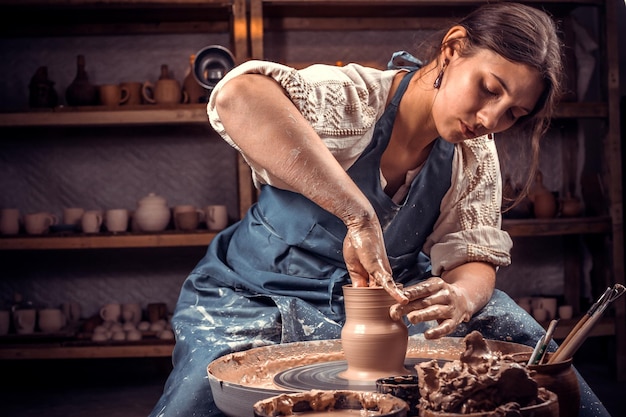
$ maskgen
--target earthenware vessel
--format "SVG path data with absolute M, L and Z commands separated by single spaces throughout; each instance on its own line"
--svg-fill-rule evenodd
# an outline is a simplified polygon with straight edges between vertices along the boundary
M 411 374 L 404 366 L 408 342 L 408 329 L 403 321 L 396 321 L 391 318 L 389 312 L 390 307 L 397 302 L 381 287 L 354 287 L 346 284 L 343 288 L 346 316 L 346 321 L 341 332 L 341 342 L 347 362 L 347 369 L 339 374 L 340 377 L 352 381 L 374 381 L 379 378 Z
M 98 91 L 96 86 L 90 83 L 86 69 L 86 61 L 84 55 L 77 55 L 77 66 L 76 75 L 73 81 L 68 87 L 66 91 L 66 96 L 67 104 L 71 106 L 76 106 L 95 105 L 98 100 Z
M 171 214 L 166 199 L 154 193 L 150 193 L 138 201 L 138 205 L 134 215 L 134 220 L 141 231 L 148 232 L 162 231 L 166 228 L 170 220 Z
M 556 216 L 557 212 L 557 202 L 553 193 L 544 186 L 543 181 L 543 174 L 539 171 L 536 175 L 534 183 L 529 196 L 533 204 L 533 213 L 536 218 L 552 218 Z
M 29 106 L 33 108 L 41 108 L 43 107 L 48 108 L 55 107 L 58 103 L 58 96 L 56 91 L 54 88 L 54 82 L 48 78 L 48 70 L 47 66 L 40 66 L 31 79 L 29 85 Z
M 549 364 L 529 365 L 528 368 L 534 373 L 530 375 L 539 385 L 553 392 L 558 396 L 559 410 L 559 416 L 563 417 L 568 416 L 575 416 L 579 414 L 580 400 L 580 390 L 578 380 L 572 365 L 572 358 L 567 360 Z M 530 354 L 523 353 L 513 355 L 516 361 L 518 360 L 523 363 L 527 363 Z
M 194 70 L 195 54 L 191 54 L 189 61 L 189 68 L 183 81 L 183 91 L 186 92 L 189 104 L 205 103 L 208 99 L 208 94 L 207 90 L 200 85 L 196 79 L 194 75 Z
M 583 206 L 582 201 L 578 198 L 573 196 L 568 192 L 565 197 L 561 202 L 561 215 L 564 217 L 576 217 L 581 215 L 583 211 Z
M 178 81 L 170 76 L 169 70 L 167 65 L 161 65 L 161 74 L 158 80 L 154 83 L 147 81 L 143 84 L 142 91 L 142 96 L 147 103 L 155 104 L 180 104 L 183 100 L 182 87 Z
M 563 416 L 563 414 L 559 414 L 559 402 L 556 394 L 548 390 L 540 389 L 539 398 L 544 401 L 539 404 L 519 408 L 519 414 L 512 414 L 524 417 L 556 417 Z M 502 411 L 491 411 L 475 413 L 469 413 L 465 414 L 459 413 L 444 412 L 422 409 L 420 412 L 420 417 L 498 417 L 508 415 L 503 413 Z M 578 411 L 577 413 L 569 416 L 574 416 L 578 415 Z

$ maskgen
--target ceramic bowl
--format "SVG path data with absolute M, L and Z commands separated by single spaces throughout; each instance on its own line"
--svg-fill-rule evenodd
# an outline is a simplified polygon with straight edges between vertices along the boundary
M 225 47 L 218 45 L 210 45 L 197 52 L 194 61 L 194 76 L 199 84 L 209 91 L 213 89 L 218 82 L 223 78 L 225 74 L 235 66 L 235 59 L 232 53 Z
M 374 415 L 378 417 L 403 417 L 407 415 L 408 406 L 406 402 L 392 395 L 370 392 L 341 390 L 337 391 L 319 390 L 312 390 L 303 392 L 279 395 L 256 402 L 253 407 L 254 417 L 269 417 L 298 415 L 302 417 L 313 416 L 318 416 L 323 413 L 329 417 L 336 417 L 360 415 Z

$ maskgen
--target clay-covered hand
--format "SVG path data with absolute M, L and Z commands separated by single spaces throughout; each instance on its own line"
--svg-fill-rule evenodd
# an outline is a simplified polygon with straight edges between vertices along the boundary
M 460 287 L 446 282 L 438 277 L 433 277 L 405 289 L 404 294 L 411 300 L 405 305 L 396 304 L 391 307 L 390 314 L 394 320 L 399 320 L 402 316 L 406 315 L 410 322 L 414 324 L 427 321 L 436 320 L 439 324 L 423 333 L 426 339 L 435 339 L 452 333 L 461 322 L 470 320 L 472 314 L 469 308 L 466 294 Z
M 372 220 L 368 222 L 348 225 L 347 233 L 343 245 L 343 254 L 353 287 L 381 286 L 401 305 L 408 303 L 409 299 L 396 284 L 393 279 L 389 262 L 387 256 L 381 228 L 377 220 Z

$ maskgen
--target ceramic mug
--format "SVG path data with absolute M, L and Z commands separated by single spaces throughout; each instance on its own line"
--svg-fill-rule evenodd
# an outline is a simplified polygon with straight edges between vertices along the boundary
M 50 333 L 57 332 L 63 328 L 66 324 L 66 318 L 61 309 L 55 308 L 51 308 L 47 309 L 43 309 L 39 310 L 38 315 L 38 321 L 39 329 L 44 333 Z
M 82 217 L 85 212 L 84 208 L 74 207 L 70 207 L 68 208 L 64 208 L 63 213 L 63 224 L 68 225 L 79 225 L 81 221 Z
M 10 323 L 10 312 L 7 310 L 0 310 L 0 336 L 7 335 L 9 331 Z
M 114 84 L 107 84 L 99 86 L 100 96 L 100 100 L 103 105 L 108 106 L 118 106 L 121 104 L 126 103 L 129 99 L 129 92 L 127 88 L 120 85 Z
M 44 212 L 39 212 L 37 213 L 29 213 L 24 216 L 24 223 L 25 229 L 28 234 L 35 235 L 47 233 L 49 230 L 50 226 L 58 224 L 58 218 L 54 215 L 50 213 Z
M 132 323 L 136 325 L 141 321 L 142 317 L 142 309 L 140 303 L 124 303 L 121 307 L 121 314 L 122 320 L 126 323 Z
M 36 309 L 21 309 L 13 312 L 13 318 L 14 326 L 16 330 L 17 334 L 31 334 L 34 332 L 36 321 Z
M 101 211 L 97 210 L 88 210 L 83 214 L 81 222 L 82 230 L 85 233 L 95 233 L 99 232 L 103 221 Z
M 179 205 L 174 207 L 173 211 L 174 215 L 174 222 L 176 229 L 186 231 L 191 231 L 197 229 L 200 222 L 204 220 L 205 215 L 204 211 L 201 210 L 192 205 Z
M 155 84 L 149 81 L 145 82 L 142 87 L 142 96 L 147 103 L 155 104 L 178 104 L 185 101 L 186 93 L 183 93 L 180 83 L 174 79 L 159 79 Z
M 129 215 L 129 211 L 126 209 L 111 209 L 106 211 L 105 215 L 105 219 L 106 227 L 109 232 L 124 232 L 128 229 Z
M 138 105 L 142 104 L 142 91 L 143 83 L 139 82 L 124 82 L 120 84 L 120 88 L 125 88 L 128 92 L 128 98 L 125 102 L 120 104 L 129 105 Z
M 103 306 L 100 310 L 99 314 L 102 319 L 106 322 L 118 322 L 121 317 L 121 305 L 117 303 L 110 303 Z
M 207 226 L 209 230 L 221 230 L 225 228 L 228 224 L 228 218 L 227 207 L 224 205 L 210 205 L 205 207 L 205 215 Z
M 0 233 L 4 235 L 14 235 L 19 233 L 20 221 L 20 214 L 19 209 L 11 208 L 5 208 L 0 211 Z

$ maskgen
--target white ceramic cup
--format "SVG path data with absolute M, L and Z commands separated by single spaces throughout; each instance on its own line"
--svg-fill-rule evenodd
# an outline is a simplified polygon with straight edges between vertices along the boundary
M 99 314 L 102 319 L 106 322 L 119 322 L 121 315 L 121 305 L 118 303 L 110 303 L 103 306 L 100 310 Z
M 228 224 L 228 218 L 227 207 L 224 205 L 209 205 L 204 208 L 207 226 L 208 230 L 221 230 L 225 228 Z
M 561 305 L 563 306 L 559 306 L 558 310 L 559 318 L 566 320 L 572 319 L 573 315 L 573 306 L 569 305 Z
M 142 317 L 142 309 L 140 303 L 124 303 L 121 307 L 121 314 L 122 320 L 126 323 L 132 323 L 136 325 L 141 321 Z
M 63 224 L 68 225 L 74 225 L 79 226 L 82 218 L 82 217 L 85 212 L 84 208 L 74 207 L 70 207 L 68 208 L 64 208 L 63 213 Z
M 105 224 L 108 231 L 113 233 L 120 232 L 124 232 L 128 229 L 129 217 L 129 211 L 126 209 L 108 209 L 105 214 Z
M 50 333 L 57 332 L 65 326 L 66 322 L 66 318 L 61 309 L 55 308 L 49 308 L 47 309 L 42 309 L 38 311 L 38 321 L 39 329 L 44 333 Z
M 50 226 L 58 224 L 58 218 L 54 215 L 50 213 L 44 212 L 38 212 L 36 213 L 29 213 L 24 216 L 24 222 L 26 233 L 33 235 L 37 235 L 47 233 L 49 230 Z
M 7 235 L 14 235 L 19 233 L 20 221 L 20 214 L 19 209 L 11 208 L 5 208 L 0 211 L 0 234 Z
M 0 310 L 0 336 L 7 335 L 9 331 L 10 323 L 10 312 L 7 310 Z
M 17 334 L 31 334 L 34 332 L 36 321 L 36 309 L 22 309 L 20 310 L 15 310 L 13 313 L 13 320 L 15 329 Z
M 84 212 L 81 221 L 81 226 L 83 233 L 99 233 L 100 229 L 103 222 L 101 211 L 97 210 L 89 210 Z

